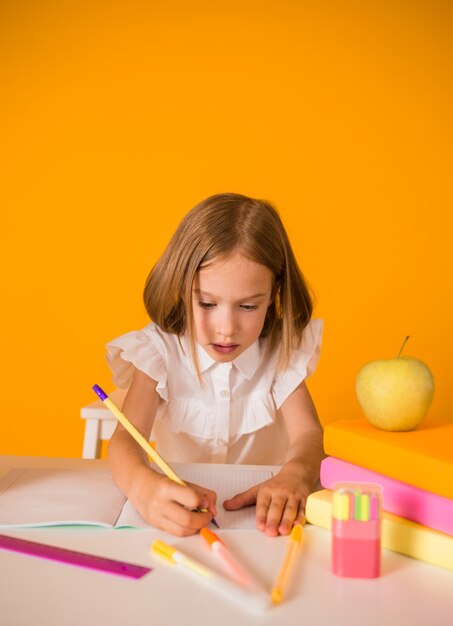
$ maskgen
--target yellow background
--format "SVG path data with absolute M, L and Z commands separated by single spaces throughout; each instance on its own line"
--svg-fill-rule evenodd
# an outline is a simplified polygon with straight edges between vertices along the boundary
M 316 314 L 326 321 L 322 359 L 310 385 L 323 423 L 361 414 L 354 392 L 355 374 L 365 361 L 396 355 L 406 333 L 412 336 L 405 351 L 429 363 L 438 385 L 429 418 L 452 419 L 451 199 L 453 5 L 449 2 L 348 1 L 342 2 L 265 1 L 129 2 L 91 3 L 2 1 L 0 11 L 1 219 L 2 315 L 1 327 L 2 399 L 0 443 L 2 453 L 66 456 L 81 456 L 83 429 L 79 408 L 94 399 L 91 387 L 95 382 L 111 390 L 110 375 L 104 360 L 104 344 L 111 338 L 148 323 L 141 299 L 144 281 L 181 217 L 196 203 L 214 192 L 233 191 L 269 199 L 279 208 L 302 268 L 317 295 Z

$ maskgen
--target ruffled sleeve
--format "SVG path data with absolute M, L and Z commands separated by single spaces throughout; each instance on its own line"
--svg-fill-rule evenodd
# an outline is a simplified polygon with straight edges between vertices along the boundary
M 122 388 L 128 388 L 131 383 L 135 369 L 141 370 L 157 382 L 156 390 L 162 399 L 167 401 L 168 397 L 167 386 L 167 375 L 164 356 L 158 349 L 159 340 L 150 332 L 145 329 L 140 331 L 132 331 L 113 340 L 106 345 L 107 353 L 106 357 L 107 362 L 113 373 L 113 381 L 116 386 Z
M 313 373 L 317 365 L 319 359 L 321 342 L 323 327 L 323 323 L 321 319 L 310 320 L 303 332 L 302 339 L 299 347 L 294 349 L 292 353 L 289 368 L 277 376 L 274 382 L 272 393 L 277 407 L 279 409 L 292 392 L 297 388 L 302 381 Z

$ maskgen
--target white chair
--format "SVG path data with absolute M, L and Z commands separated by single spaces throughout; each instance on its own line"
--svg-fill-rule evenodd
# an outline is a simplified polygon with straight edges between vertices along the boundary
M 80 415 L 82 419 L 86 420 L 83 445 L 83 458 L 92 459 L 100 458 L 101 452 L 101 442 L 110 439 L 117 424 L 117 420 L 100 399 L 99 399 L 81 408 Z M 127 390 L 127 389 L 117 389 L 108 394 L 110 399 L 121 409 Z

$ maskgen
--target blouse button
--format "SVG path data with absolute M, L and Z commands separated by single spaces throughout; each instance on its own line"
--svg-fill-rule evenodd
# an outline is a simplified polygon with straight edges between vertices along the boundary
M 226 445 L 226 441 L 222 439 L 220 439 L 216 441 L 217 445 L 217 446 L 222 447 L 220 446 L 224 446 Z
M 220 392 L 220 396 L 223 398 L 228 398 L 230 396 L 230 392 L 227 390 L 223 390 Z

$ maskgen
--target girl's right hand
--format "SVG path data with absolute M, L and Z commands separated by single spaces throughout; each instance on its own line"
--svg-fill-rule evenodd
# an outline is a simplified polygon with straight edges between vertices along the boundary
M 143 518 L 153 526 L 177 536 L 188 536 L 196 533 L 202 528 L 209 525 L 210 521 L 216 514 L 216 493 L 208 489 L 196 485 L 190 484 L 182 486 L 145 466 L 134 480 L 132 491 L 129 498 Z M 202 512 L 198 509 L 207 509 L 207 512 Z

